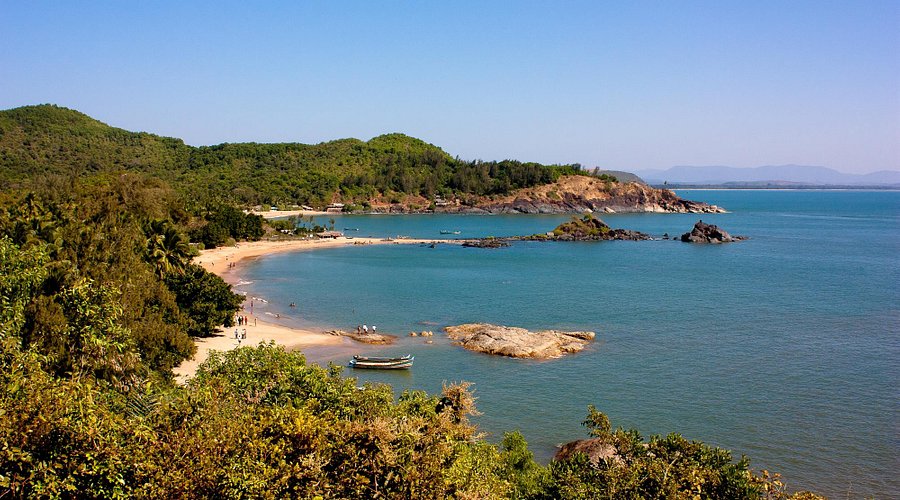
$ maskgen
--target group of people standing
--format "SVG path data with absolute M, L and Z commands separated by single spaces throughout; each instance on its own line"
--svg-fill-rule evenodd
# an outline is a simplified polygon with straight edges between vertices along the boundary
M 362 324 L 364 325 L 358 325 L 357 328 L 357 334 L 368 334 L 369 330 L 366 324 Z M 376 333 L 376 326 L 372 325 L 371 329 L 373 334 Z
M 236 324 L 239 326 L 249 326 L 249 319 L 247 316 L 243 315 L 238 315 L 236 320 Z M 254 318 L 254 326 L 256 326 L 256 318 Z

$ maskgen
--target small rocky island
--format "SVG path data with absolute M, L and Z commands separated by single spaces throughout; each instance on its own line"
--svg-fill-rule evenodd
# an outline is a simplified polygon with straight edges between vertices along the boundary
M 745 236 L 734 236 L 714 225 L 704 223 L 700 219 L 690 232 L 682 234 L 680 238 L 681 242 L 698 243 L 723 243 L 739 241 L 747 239 Z
M 637 231 L 622 229 L 613 229 L 602 220 L 596 217 L 591 213 L 587 213 L 582 216 L 575 216 L 571 221 L 561 224 L 552 231 L 544 234 L 537 234 L 521 238 L 525 240 L 538 241 L 595 241 L 618 240 L 630 240 L 635 241 L 653 239 L 650 235 Z
M 534 332 L 521 328 L 495 325 L 482 323 L 447 326 L 445 330 L 455 343 L 467 349 L 488 354 L 521 358 L 549 359 L 559 357 L 565 354 L 579 352 L 595 337 L 595 333 L 584 331 L 568 332 L 549 330 Z

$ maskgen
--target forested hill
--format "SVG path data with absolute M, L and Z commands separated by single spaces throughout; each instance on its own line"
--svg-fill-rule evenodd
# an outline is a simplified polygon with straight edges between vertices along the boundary
M 563 175 L 589 175 L 577 165 L 545 165 L 508 160 L 495 162 L 463 161 L 452 157 L 438 147 L 402 134 L 381 135 L 366 142 L 355 139 L 343 139 L 312 145 L 293 143 L 262 144 L 246 143 L 191 147 L 179 139 L 128 131 L 107 125 L 80 112 L 53 105 L 38 105 L 0 111 L 0 179 L 6 186 L 26 188 L 41 177 L 60 176 L 79 178 L 130 171 L 142 172 L 164 180 L 181 192 L 188 192 L 195 198 L 213 199 L 243 205 L 302 204 L 320 207 L 331 202 L 360 203 L 372 200 L 397 200 L 409 195 L 430 200 L 436 197 L 504 195 L 518 189 L 551 183 Z

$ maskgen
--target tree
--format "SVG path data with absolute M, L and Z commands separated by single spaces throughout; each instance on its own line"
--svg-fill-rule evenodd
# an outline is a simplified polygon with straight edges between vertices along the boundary
M 145 259 L 154 266 L 157 276 L 161 279 L 170 273 L 182 273 L 192 254 L 191 248 L 188 242 L 171 222 L 166 220 L 154 220 L 144 224 L 144 230 L 147 240 Z
M 208 272 L 200 266 L 193 264 L 188 264 L 183 273 L 170 273 L 165 276 L 165 282 L 168 288 L 175 294 L 177 304 L 189 319 L 188 333 L 192 336 L 203 337 L 211 335 L 218 326 L 222 325 L 229 327 L 233 325 L 233 318 L 244 298 L 243 296 L 233 293 L 230 286 L 218 276 Z

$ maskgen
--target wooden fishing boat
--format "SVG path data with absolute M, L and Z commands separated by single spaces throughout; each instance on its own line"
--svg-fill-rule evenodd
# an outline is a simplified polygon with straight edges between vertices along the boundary
M 412 365 L 415 358 L 411 355 L 407 355 L 399 357 L 368 357 L 355 355 L 349 364 L 350 367 L 364 369 L 409 369 Z

